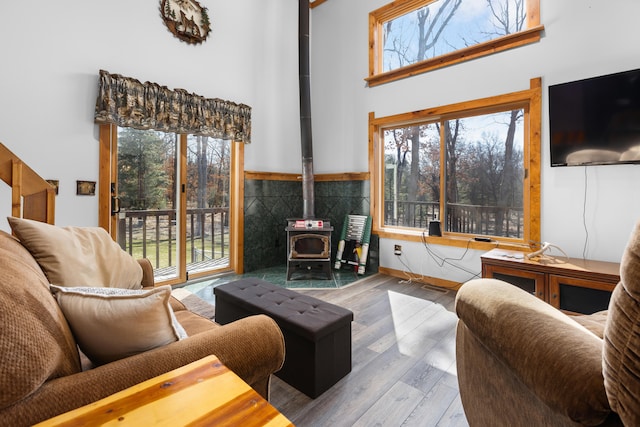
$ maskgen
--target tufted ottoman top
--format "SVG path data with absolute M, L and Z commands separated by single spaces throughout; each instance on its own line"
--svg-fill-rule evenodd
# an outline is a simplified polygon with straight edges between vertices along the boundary
M 349 310 L 294 291 L 273 284 L 257 278 L 247 278 L 217 286 L 214 290 L 216 298 L 233 303 L 251 313 L 261 313 L 269 315 L 283 328 L 311 340 L 315 341 L 349 323 L 353 320 L 353 313 Z

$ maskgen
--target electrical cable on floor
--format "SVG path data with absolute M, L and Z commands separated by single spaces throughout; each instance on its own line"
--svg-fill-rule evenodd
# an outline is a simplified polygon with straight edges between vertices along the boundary
M 402 255 L 399 255 L 398 258 L 401 263 L 407 270 L 408 271 L 404 271 L 405 275 L 409 278 L 408 279 L 399 281 L 399 283 L 406 284 L 404 283 L 409 283 L 409 284 L 413 283 L 414 279 L 421 280 L 419 279 L 424 279 L 424 276 L 419 277 L 412 277 L 412 275 L 418 276 L 411 270 L 411 269 L 409 265 L 402 259 Z
M 481 272 L 479 273 L 472 271 L 453 263 L 452 261 L 462 261 L 468 252 L 470 247 L 470 243 L 474 240 L 469 238 L 465 250 L 461 256 L 457 258 L 444 257 L 436 253 L 430 246 L 426 240 L 424 231 L 421 235 L 423 244 L 427 252 L 436 264 L 441 268 L 446 264 L 458 269 L 473 276 L 466 280 L 470 280 L 481 277 Z

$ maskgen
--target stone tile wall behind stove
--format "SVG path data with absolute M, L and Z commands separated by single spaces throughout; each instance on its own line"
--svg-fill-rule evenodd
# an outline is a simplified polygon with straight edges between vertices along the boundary
M 288 218 L 301 218 L 303 213 L 302 183 L 297 181 L 245 180 L 244 257 L 244 271 L 249 272 L 260 269 L 286 264 L 286 227 Z M 314 183 L 315 201 L 315 218 L 320 219 L 329 219 L 334 229 L 332 236 L 332 263 L 335 259 L 335 254 L 346 214 L 370 215 L 370 181 L 358 181 L 322 181 Z M 372 234 L 367 267 L 367 271 L 378 271 L 378 237 Z

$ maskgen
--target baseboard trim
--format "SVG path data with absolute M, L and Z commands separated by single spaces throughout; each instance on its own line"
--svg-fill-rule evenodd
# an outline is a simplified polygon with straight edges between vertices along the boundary
M 379 273 L 420 283 L 457 291 L 462 285 L 462 283 L 447 280 L 428 276 L 419 275 L 399 270 L 383 267 L 378 268 Z

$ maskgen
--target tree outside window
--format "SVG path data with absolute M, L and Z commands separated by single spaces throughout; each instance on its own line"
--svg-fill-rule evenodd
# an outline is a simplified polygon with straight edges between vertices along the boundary
M 543 27 L 539 25 L 539 0 L 404 0 L 388 4 L 370 14 L 370 67 L 368 81 L 370 85 L 379 84 L 508 49 L 539 40 Z
M 173 188 L 167 184 L 174 181 L 176 176 L 170 177 L 170 171 L 175 171 L 175 134 L 123 127 L 118 131 L 119 157 L 118 166 L 119 196 L 121 208 L 137 210 L 172 208 L 175 204 L 175 196 Z
M 446 232 L 523 238 L 524 161 L 523 148 L 524 131 L 522 125 L 523 111 L 519 109 L 504 112 L 387 129 L 383 130 L 385 145 L 385 224 L 425 229 L 431 220 L 442 220 Z M 440 161 L 440 152 L 444 152 L 444 186 L 441 186 Z M 442 194 L 445 200 L 441 208 Z

